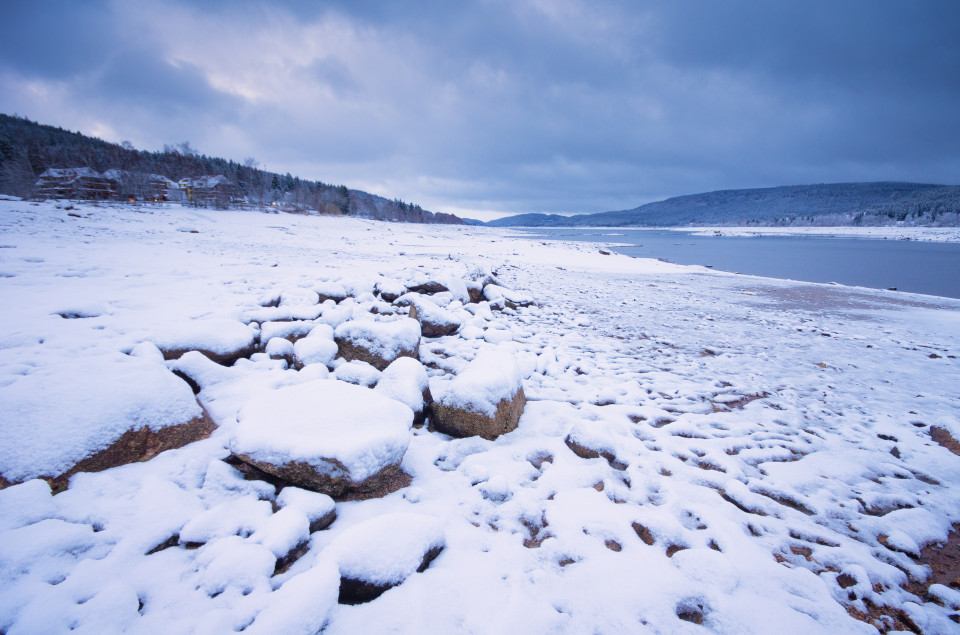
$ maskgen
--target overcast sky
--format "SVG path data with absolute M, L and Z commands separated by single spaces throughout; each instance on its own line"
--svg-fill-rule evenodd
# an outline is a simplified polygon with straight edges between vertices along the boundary
M 960 183 L 960 0 L 712 1 L 462 0 L 290 2 L 216 1 L 173 2 L 37 0 L 3 3 L 4 34 L 0 41 L 0 111 L 152 150 L 187 140 L 203 153 L 241 160 L 254 156 L 265 168 L 417 202 L 429 209 L 488 219 L 510 212 L 595 212 L 627 208 L 671 196 L 719 189 L 866 180 Z

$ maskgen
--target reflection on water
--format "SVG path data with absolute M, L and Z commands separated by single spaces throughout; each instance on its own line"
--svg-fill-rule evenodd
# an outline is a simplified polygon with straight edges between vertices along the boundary
M 537 237 L 552 239 L 621 243 L 615 250 L 630 256 L 660 259 L 674 263 L 709 266 L 719 270 L 776 278 L 816 282 L 836 282 L 842 284 L 960 298 L 960 244 L 862 238 L 793 236 L 733 237 L 698 236 L 674 231 L 634 230 L 599 231 L 595 229 L 564 229 L 535 229 Z

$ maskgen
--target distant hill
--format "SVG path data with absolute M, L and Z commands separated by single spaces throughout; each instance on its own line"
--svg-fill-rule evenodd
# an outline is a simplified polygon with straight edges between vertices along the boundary
M 634 226 L 659 227 L 699 225 L 811 225 L 833 226 L 866 225 L 929 225 L 960 226 L 960 186 L 885 182 L 789 186 L 757 189 L 727 190 L 675 197 L 627 210 L 569 216 L 550 214 L 522 214 L 488 222 L 489 226 L 560 227 L 615 227 Z
M 451 214 L 429 212 L 414 204 L 388 199 L 359 190 L 262 170 L 256 167 L 256 161 L 249 159 L 242 163 L 200 154 L 187 143 L 164 147 L 163 151 L 151 152 L 134 149 L 129 143 L 117 144 L 18 117 L 0 114 L 0 193 L 28 198 L 33 195 L 38 176 L 48 169 L 86 167 L 101 172 L 116 169 L 131 173 L 158 174 L 174 180 L 205 175 L 224 175 L 233 183 L 245 201 L 254 207 L 266 207 L 276 203 L 289 210 L 349 215 L 380 220 L 407 222 L 461 224 L 462 220 Z

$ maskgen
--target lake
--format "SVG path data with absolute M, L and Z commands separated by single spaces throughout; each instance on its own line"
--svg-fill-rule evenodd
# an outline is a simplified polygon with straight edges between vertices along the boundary
M 613 249 L 628 256 L 661 259 L 672 263 L 709 266 L 719 270 L 768 277 L 820 283 L 836 282 L 841 284 L 902 291 L 960 299 L 960 244 L 866 238 L 793 236 L 759 236 L 755 237 L 699 236 L 685 232 L 659 230 L 540 228 L 529 231 L 538 237 L 547 239 L 615 243 L 626 244 Z

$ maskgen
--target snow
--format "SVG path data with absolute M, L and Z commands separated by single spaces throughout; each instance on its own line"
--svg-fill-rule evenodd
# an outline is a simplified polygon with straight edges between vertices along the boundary
M 377 473 L 386 466 L 399 464 L 408 446 L 413 415 L 408 407 L 368 389 L 336 380 L 320 380 L 282 388 L 252 397 L 243 408 L 228 445 L 233 452 L 246 455 L 255 460 L 280 465 L 293 461 L 306 463 L 325 473 L 330 470 L 330 464 L 322 459 L 336 459 L 346 468 L 352 481 L 359 482 Z
M 331 557 L 336 560 L 342 577 L 362 581 L 381 586 L 398 584 L 417 571 L 426 555 L 431 549 L 442 548 L 445 543 L 443 527 L 438 518 L 412 513 L 396 512 L 379 516 L 356 525 L 350 533 L 342 535 L 330 545 Z
M 77 219 L 52 203 L 0 202 L 0 315 L 0 410 L 15 402 L 36 413 L 29 442 L 40 453 L 63 444 L 54 412 L 68 411 L 71 425 L 107 426 L 118 405 L 143 406 L 120 419 L 156 419 L 172 402 L 195 403 L 187 385 L 167 370 L 178 370 L 198 385 L 200 401 L 220 427 L 210 438 L 141 462 L 72 478 L 68 489 L 56 495 L 39 479 L 0 490 L 0 632 L 432 632 L 877 632 L 848 613 L 873 607 L 905 613 L 926 632 L 951 632 L 959 596 L 942 583 L 916 593 L 900 585 L 925 579 L 930 570 L 910 555 L 941 540 L 960 519 L 960 459 L 929 437 L 934 424 L 959 437 L 960 301 L 891 292 L 763 279 L 599 253 L 596 245 L 533 241 L 509 230 L 376 223 L 359 219 L 202 210 L 77 204 Z M 538 305 L 499 311 L 488 301 L 466 305 L 461 333 L 421 342 L 419 358 L 385 370 L 375 391 L 327 378 L 327 364 L 339 367 L 332 330 L 346 321 L 378 326 L 395 319 L 367 295 L 382 280 L 435 279 L 452 290 L 431 298 L 449 310 L 458 293 L 450 278 L 525 291 Z M 381 498 L 338 503 L 318 494 L 247 478 L 225 461 L 235 434 L 248 432 L 262 448 L 284 457 L 328 443 L 345 450 L 393 415 L 343 419 L 359 426 L 344 437 L 315 435 L 339 408 L 354 415 L 367 409 L 398 413 L 388 435 L 371 435 L 373 454 L 385 454 L 393 438 L 411 484 Z M 501 377 L 516 374 L 529 400 L 518 429 L 495 440 L 450 438 L 408 425 L 424 372 L 436 397 L 460 381 L 467 396 Z M 295 354 L 326 341 L 328 356 L 297 370 L 260 352 L 224 367 L 194 351 L 254 343 L 258 328 L 263 345 L 273 337 L 298 337 Z M 407 576 L 401 583 L 366 605 L 337 605 L 340 568 L 383 579 Z M 309 306 L 264 307 L 287 290 L 321 290 L 330 282 L 356 297 Z M 408 574 L 414 555 L 438 533 L 446 547 L 425 572 Z M 513 366 L 470 372 L 486 352 L 512 357 Z M 568 437 L 614 457 L 580 458 L 564 443 Z M 305 544 L 306 553 L 282 572 L 275 569 L 279 553 Z M 335 510 L 337 520 L 305 538 L 304 527 Z M 176 361 L 160 362 L 157 346 L 191 349 Z M 6 418 L 0 428 L 0 461 L 12 455 Z M 436 519 L 417 530 L 396 514 Z M 702 627 L 677 617 L 693 609 L 704 612 Z M 180 386 L 176 400 L 162 399 L 168 380 Z M 55 405 L 63 394 L 76 401 L 71 409 Z M 841 573 L 855 584 L 840 588 Z
M 491 417 L 495 415 L 498 404 L 504 400 L 511 400 L 522 387 L 520 372 L 515 360 L 511 354 L 500 349 L 482 351 L 465 369 L 447 384 L 435 384 L 438 388 L 438 403 L 473 412 L 483 413 Z
M 410 318 L 401 318 L 389 321 L 355 320 L 346 321 L 335 328 L 335 337 L 359 345 L 386 360 L 391 361 L 405 351 L 413 351 L 418 345 L 420 338 L 420 328 L 418 322 Z
M 423 392 L 429 388 L 429 380 L 427 372 L 422 363 L 415 359 L 407 357 L 402 357 L 393 361 L 383 372 L 375 388 L 377 392 L 405 404 L 415 412 L 421 412 L 424 407 Z
M 338 365 L 333 374 L 336 379 L 361 386 L 370 388 L 377 384 L 381 376 L 381 372 L 370 364 L 359 360 L 354 360 Z
M 298 363 L 304 366 L 311 364 L 320 364 L 329 366 L 338 353 L 338 345 L 332 340 L 332 330 L 330 338 L 323 335 L 314 336 L 312 331 L 308 337 L 301 339 L 294 343 L 293 348 L 295 358 Z
M 169 426 L 183 424 L 200 415 L 201 411 L 188 385 L 155 360 L 112 353 L 37 369 L 0 388 L 0 474 L 9 481 L 21 481 L 42 476 L 55 476 L 65 472 L 76 463 L 113 443 L 126 431 L 147 428 L 156 431 Z

